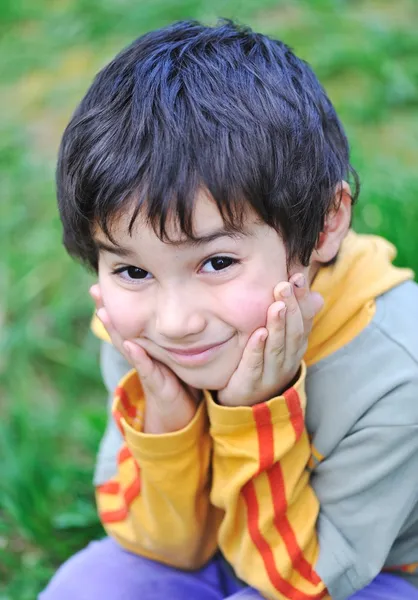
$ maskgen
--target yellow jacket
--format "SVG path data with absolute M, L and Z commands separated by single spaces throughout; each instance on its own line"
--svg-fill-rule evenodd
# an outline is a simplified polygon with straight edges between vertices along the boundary
M 376 296 L 412 277 L 411 271 L 394 268 L 388 260 L 394 256 L 393 247 L 384 240 L 370 236 L 358 236 L 351 232 L 346 238 L 336 265 L 321 269 L 312 287 L 324 296 L 325 308 L 316 318 L 299 379 L 294 386 L 282 395 L 252 407 L 226 407 L 218 405 L 207 391 L 191 423 L 184 430 L 162 435 L 142 433 L 144 400 L 139 379 L 134 369 L 121 381 L 115 392 L 113 414 L 123 436 L 124 444 L 118 455 L 118 473 L 110 480 L 97 488 L 97 500 L 100 517 L 107 532 L 129 550 L 155 560 L 186 570 L 200 568 L 219 548 L 240 578 L 268 598 L 310 599 L 329 597 L 325 585 L 315 571 L 319 550 L 316 523 L 320 506 L 310 482 L 309 464 L 318 454 L 311 445 L 305 426 L 306 395 L 305 390 L 306 367 L 333 353 L 358 335 L 373 318 Z M 96 320 L 92 328 L 103 340 L 107 337 Z M 345 299 L 344 290 L 349 285 L 357 290 Z M 370 274 L 371 254 L 373 270 Z

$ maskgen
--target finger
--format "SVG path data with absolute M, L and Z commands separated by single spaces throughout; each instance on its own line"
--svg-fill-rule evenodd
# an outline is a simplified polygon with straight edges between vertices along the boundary
M 285 334 L 286 312 L 287 308 L 283 301 L 279 301 L 274 303 L 269 307 L 267 315 L 267 324 L 266 324 L 269 334 L 265 344 L 264 357 L 264 371 L 277 372 L 277 368 L 281 365 L 284 360 L 285 350 Z
M 158 398 L 170 398 L 170 395 L 165 393 L 166 378 L 164 377 L 163 368 L 159 363 L 151 358 L 143 347 L 135 342 L 129 341 L 123 341 L 123 349 L 129 358 L 131 363 L 137 371 L 144 389 L 149 393 Z M 163 406 L 167 403 L 158 403 Z
M 258 379 L 262 376 L 264 359 L 264 350 L 266 341 L 268 337 L 268 332 L 266 328 L 262 328 L 254 333 L 250 338 L 249 342 L 244 350 L 242 360 L 242 367 L 249 375 L 251 380 L 254 381 Z
M 301 317 L 301 313 L 298 301 L 294 293 L 294 285 L 289 282 L 280 282 L 275 288 L 274 293 L 275 299 L 277 296 L 277 301 L 283 302 L 286 306 L 286 312 L 291 315 L 295 314 Z
M 299 355 L 301 347 L 305 344 L 305 325 L 299 305 L 294 293 L 294 286 L 289 282 L 281 282 L 276 288 L 279 296 L 286 306 L 285 335 L 285 353 L 284 362 L 285 364 L 293 361 L 295 356 Z
M 311 323 L 313 319 L 322 307 L 323 305 L 323 300 L 321 295 L 316 292 L 311 292 L 306 277 L 301 273 L 297 273 L 288 281 L 293 285 L 294 293 L 299 305 L 304 321 Z
M 103 307 L 103 303 L 102 298 L 100 287 L 98 283 L 92 285 L 89 290 L 89 293 L 95 303 L 96 309 L 96 310 L 102 307 Z
M 129 357 L 131 362 L 138 372 L 141 378 L 141 382 L 145 385 L 154 387 L 153 384 L 153 377 L 155 377 L 155 364 L 144 349 L 139 345 L 130 341 L 123 341 L 123 348 L 125 352 Z
M 184 412 L 184 405 L 182 409 L 184 394 L 184 388 L 179 384 L 174 387 L 169 383 L 172 376 L 167 367 L 151 357 L 143 347 L 136 342 L 126 341 L 123 344 L 124 349 L 134 367 L 138 372 L 145 395 L 154 399 L 153 403 L 158 407 L 159 412 L 167 414 L 172 410 L 175 405 Z M 193 399 L 190 404 L 194 404 Z
M 268 336 L 268 332 L 266 328 L 260 328 L 253 333 L 250 337 L 243 352 L 241 360 L 233 376 L 232 384 L 237 385 L 238 389 L 237 392 L 242 393 L 243 389 L 247 393 L 256 388 L 258 383 L 261 379 L 263 374 L 264 358 L 264 351 L 266 340 Z
M 263 327 L 255 331 L 249 338 L 244 349 L 242 356 L 237 368 L 232 375 L 226 387 L 218 392 L 218 399 L 220 403 L 232 406 L 237 405 L 245 405 L 247 401 L 253 398 L 253 393 L 260 385 L 262 379 L 264 359 L 264 348 L 268 333 L 267 329 Z
M 117 348 L 122 355 L 126 356 L 123 346 L 123 339 L 114 327 L 105 308 L 101 306 L 96 312 L 97 316 L 105 328 L 111 340 L 113 346 Z

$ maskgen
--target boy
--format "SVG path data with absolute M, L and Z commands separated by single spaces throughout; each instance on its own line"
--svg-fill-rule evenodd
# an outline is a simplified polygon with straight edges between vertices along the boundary
M 66 249 L 98 271 L 98 283 L 90 290 L 98 308 L 94 328 L 103 341 L 102 372 L 113 401 L 113 417 L 103 441 L 96 475 L 98 510 L 111 539 L 93 543 L 63 566 L 42 596 L 43 600 L 90 598 L 198 598 L 202 600 L 228 598 L 417 598 L 418 528 L 418 291 L 411 272 L 392 267 L 393 248 L 382 239 L 349 232 L 352 206 L 359 192 L 343 129 L 330 102 L 308 65 L 299 59 L 284 44 L 225 21 L 212 28 L 193 22 L 182 22 L 145 35 L 116 57 L 97 77 L 73 117 L 62 139 L 58 167 L 58 194 Z

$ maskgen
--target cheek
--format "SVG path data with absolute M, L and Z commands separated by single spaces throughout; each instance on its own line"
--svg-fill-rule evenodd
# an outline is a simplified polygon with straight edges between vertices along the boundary
M 268 307 L 274 302 L 273 290 L 280 281 L 287 281 L 288 279 L 285 261 L 280 259 L 279 253 L 273 248 L 256 259 L 248 266 L 243 277 L 236 280 L 225 287 L 221 301 L 224 307 L 225 320 L 236 329 L 240 336 L 240 346 L 243 347 L 251 334 L 257 329 L 266 325 Z M 278 259 L 274 261 L 266 259 L 266 255 L 270 256 L 278 254 Z
M 270 305 L 273 301 L 273 286 L 267 286 L 237 285 L 230 288 L 223 299 L 223 305 L 225 310 L 224 315 L 225 320 L 239 332 L 248 338 L 252 332 L 266 324 L 267 311 Z
M 113 325 L 123 339 L 129 339 L 138 336 L 142 330 L 147 318 L 145 313 L 144 315 L 143 304 L 138 303 L 138 295 L 133 291 L 129 291 L 113 283 L 110 277 L 99 277 L 100 288 L 102 292 L 103 302 Z

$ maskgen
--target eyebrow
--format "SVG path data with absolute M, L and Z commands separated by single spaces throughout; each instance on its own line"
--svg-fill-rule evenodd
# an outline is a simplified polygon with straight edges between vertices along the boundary
M 224 229 L 218 229 L 201 236 L 194 238 L 169 243 L 175 247 L 192 247 L 190 248 L 200 247 L 211 242 L 224 237 L 231 239 L 241 239 L 248 236 L 248 234 L 241 231 L 234 231 L 232 230 L 228 231 Z
M 103 251 L 118 255 L 122 257 L 132 257 L 136 254 L 131 250 L 118 245 L 112 245 L 97 239 L 94 239 L 95 246 L 98 251 Z
M 174 247 L 185 247 L 196 248 L 210 243 L 218 239 L 225 237 L 231 239 L 241 239 L 249 236 L 249 232 L 233 231 L 227 231 L 222 228 L 195 238 L 172 242 L 167 242 Z M 100 250 L 118 255 L 122 257 L 131 257 L 135 256 L 135 252 L 129 248 L 125 248 L 122 246 L 109 244 L 98 239 L 94 239 L 97 250 Z

